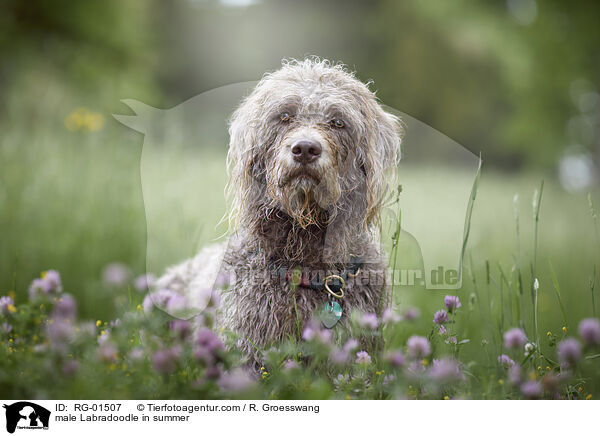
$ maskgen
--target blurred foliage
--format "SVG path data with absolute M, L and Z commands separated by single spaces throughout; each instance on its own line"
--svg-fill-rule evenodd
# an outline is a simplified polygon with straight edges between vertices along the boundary
M 510 0 L 503 2 L 477 2 L 473 0 L 416 2 L 376 1 L 315 1 L 181 0 L 172 2 L 112 1 L 60 2 L 5 0 L 0 21 L 0 53 L 5 61 L 0 66 L 0 86 L 19 94 L 19 99 L 37 107 L 52 85 L 59 88 L 65 106 L 73 100 L 115 110 L 120 98 L 134 98 L 156 105 L 174 105 L 198 93 L 224 84 L 258 79 L 265 71 L 276 69 L 282 58 L 315 54 L 348 64 L 364 80 L 372 79 L 382 101 L 431 125 L 477 153 L 483 149 L 485 162 L 513 169 L 528 163 L 551 169 L 562 152 L 574 144 L 593 152 L 599 145 L 600 28 L 596 25 L 600 9 L 598 2 L 567 3 L 558 1 Z M 11 113 L 5 103 L 3 115 L 26 116 L 23 112 Z

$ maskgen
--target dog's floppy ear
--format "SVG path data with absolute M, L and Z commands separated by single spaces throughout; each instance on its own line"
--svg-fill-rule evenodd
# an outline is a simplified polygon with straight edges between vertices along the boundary
M 386 111 L 378 104 L 374 102 L 366 119 L 371 120 L 367 137 L 367 152 L 364 158 L 365 169 L 367 180 L 367 208 L 365 216 L 366 225 L 370 225 L 378 221 L 383 199 L 388 183 L 395 178 L 395 174 L 401 155 L 401 143 L 403 132 L 400 119 L 396 116 Z
M 250 193 L 251 189 L 255 184 L 253 177 L 255 170 L 255 155 L 259 146 L 256 121 L 259 117 L 260 106 L 257 100 L 257 93 L 256 88 L 250 95 L 246 97 L 232 115 L 229 122 L 229 132 L 230 138 L 227 162 L 229 177 L 227 191 L 230 203 L 230 225 L 236 226 L 239 213 L 244 203 L 242 197 Z

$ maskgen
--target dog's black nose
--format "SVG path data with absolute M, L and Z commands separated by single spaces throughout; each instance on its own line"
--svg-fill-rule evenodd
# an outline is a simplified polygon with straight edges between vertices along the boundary
M 321 156 L 322 148 L 317 142 L 309 140 L 298 140 L 291 146 L 291 151 L 295 160 L 300 163 L 305 164 L 311 163 L 315 161 Z

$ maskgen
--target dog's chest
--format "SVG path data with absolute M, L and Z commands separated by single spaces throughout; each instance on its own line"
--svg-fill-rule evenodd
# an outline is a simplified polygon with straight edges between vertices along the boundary
M 339 266 L 315 265 L 309 267 L 282 263 L 274 264 L 265 261 L 263 256 L 238 251 L 227 253 L 226 260 L 228 266 L 234 271 L 235 279 L 226 299 L 231 315 L 231 328 L 239 334 L 255 343 L 263 345 L 296 337 L 300 334 L 305 323 L 313 317 L 318 317 L 326 305 L 334 302 L 340 305 L 342 316 L 339 323 L 335 323 L 334 329 L 343 329 L 352 311 L 357 310 L 364 312 L 379 312 L 385 285 L 385 266 L 380 262 L 363 264 L 349 276 Z M 326 289 L 312 289 L 306 286 L 306 281 L 301 277 L 313 277 L 320 281 L 329 275 L 344 275 L 343 298 L 338 298 Z M 340 292 L 332 286 L 339 296 Z

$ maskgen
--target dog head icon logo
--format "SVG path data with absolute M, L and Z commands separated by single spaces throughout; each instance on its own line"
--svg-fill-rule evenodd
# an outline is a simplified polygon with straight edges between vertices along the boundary
M 23 402 L 17 402 L 10 405 L 4 405 L 6 417 L 6 429 L 10 434 L 14 433 L 17 428 L 22 429 L 48 429 L 51 412 L 43 407 L 31 402 L 21 401 Z

